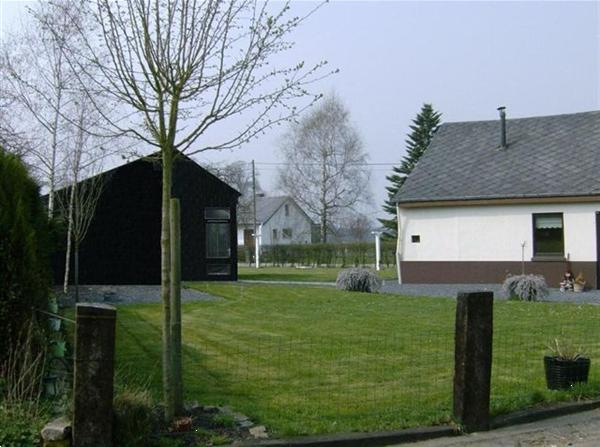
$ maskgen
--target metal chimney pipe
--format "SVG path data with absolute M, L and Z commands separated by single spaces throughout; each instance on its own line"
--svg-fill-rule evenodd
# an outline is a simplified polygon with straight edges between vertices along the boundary
M 506 107 L 505 106 L 501 106 L 496 110 L 498 110 L 500 115 L 501 129 L 501 142 L 500 146 L 501 148 L 505 148 L 507 147 L 506 126 L 506 115 L 505 111 Z

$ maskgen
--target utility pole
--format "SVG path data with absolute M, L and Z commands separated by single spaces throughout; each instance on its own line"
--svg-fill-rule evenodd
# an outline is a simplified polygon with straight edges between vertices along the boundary
M 256 184 L 255 167 L 255 163 L 252 159 L 252 177 L 253 199 L 253 228 L 255 247 L 255 267 L 258 269 L 260 265 L 259 257 L 260 255 L 259 242 L 259 238 L 257 228 L 256 202 Z

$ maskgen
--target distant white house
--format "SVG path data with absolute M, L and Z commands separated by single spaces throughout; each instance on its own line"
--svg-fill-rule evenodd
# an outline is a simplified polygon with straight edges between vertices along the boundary
M 500 120 L 443 124 L 436 132 L 429 147 L 395 197 L 398 217 L 398 239 L 397 248 L 399 281 L 407 283 L 501 283 L 507 274 L 520 274 L 523 266 L 526 273 L 542 274 L 551 286 L 557 286 L 565 271 L 570 270 L 576 275 L 582 271 L 589 286 L 599 288 L 600 275 L 600 111 L 563 115 L 505 120 L 503 109 Z
M 311 238 L 313 223 L 310 218 L 290 196 L 280 196 L 276 197 L 256 197 L 256 216 L 260 245 L 265 246 L 271 245 L 304 244 L 311 243 Z M 253 216 L 252 212 L 242 213 L 238 217 L 238 246 L 254 247 L 254 241 L 253 237 L 254 231 Z

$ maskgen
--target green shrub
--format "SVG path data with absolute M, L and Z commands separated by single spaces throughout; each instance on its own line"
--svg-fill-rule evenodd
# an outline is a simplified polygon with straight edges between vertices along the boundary
M 152 433 L 159 422 L 157 416 L 153 410 L 153 402 L 149 392 L 144 390 L 135 390 L 125 389 L 116 394 L 113 402 L 114 414 L 114 433 L 115 445 L 119 447 L 143 447 L 147 445 L 147 439 Z
M 40 434 L 42 427 L 49 421 L 49 416 L 47 412 L 36 412 L 32 414 L 31 409 L 27 406 L 7 405 L 0 401 L 0 446 L 5 447 L 38 447 L 40 444 Z
M 14 341 L 25 324 L 31 317 L 33 307 L 45 308 L 47 303 L 50 283 L 49 250 L 50 239 L 49 234 L 50 225 L 36 183 L 29 175 L 24 165 L 17 157 L 7 153 L 0 146 L 0 365 L 3 363 L 10 343 Z
M 363 243 L 323 244 L 298 244 L 261 246 L 261 262 L 280 266 L 295 265 L 357 267 L 375 264 L 375 255 L 374 242 L 365 242 Z M 395 259 L 396 241 L 382 241 L 381 248 L 382 264 L 389 266 L 395 264 Z M 246 259 L 245 247 L 240 247 L 238 253 L 238 258 L 241 262 Z

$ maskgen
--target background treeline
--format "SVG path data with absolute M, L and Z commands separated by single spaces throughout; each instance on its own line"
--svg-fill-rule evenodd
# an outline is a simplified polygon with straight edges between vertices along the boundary
M 342 267 L 375 265 L 375 242 L 363 242 L 361 243 L 323 244 L 298 244 L 265 246 L 261 247 L 261 264 L 270 264 L 276 266 L 294 266 L 298 265 L 315 267 L 320 266 L 338 266 Z M 381 241 L 381 265 L 389 267 L 395 265 L 396 261 L 395 253 L 396 241 Z M 253 250 L 248 248 L 238 247 L 238 262 L 253 262 Z

